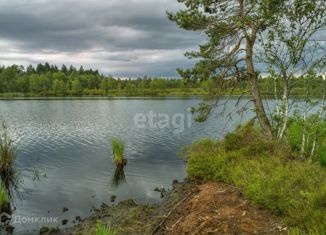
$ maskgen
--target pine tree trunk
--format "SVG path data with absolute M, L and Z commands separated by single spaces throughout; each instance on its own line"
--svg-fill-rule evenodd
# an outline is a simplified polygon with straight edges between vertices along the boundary
M 253 62 L 253 43 L 249 40 L 247 38 L 247 45 L 246 49 L 247 55 L 246 61 L 248 74 L 251 80 L 251 91 L 253 98 L 255 109 L 259 123 L 262 129 L 268 138 L 272 139 L 272 128 L 265 111 L 260 92 L 258 86 L 258 78 L 256 73 L 255 70 Z

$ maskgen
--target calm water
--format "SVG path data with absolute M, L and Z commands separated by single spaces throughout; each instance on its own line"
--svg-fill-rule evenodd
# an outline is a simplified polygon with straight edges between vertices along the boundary
M 83 217 L 90 216 L 92 207 L 98 207 L 104 202 L 110 205 L 110 195 L 117 195 L 117 201 L 132 198 L 141 203 L 154 203 L 160 200 L 160 194 L 152 190 L 156 187 L 162 186 L 169 188 L 173 179 L 183 180 L 186 175 L 185 164 L 177 155 L 181 147 L 190 144 L 195 140 L 205 136 L 220 138 L 225 134 L 225 117 L 217 119 L 212 116 L 206 123 L 196 123 L 192 122 L 189 128 L 189 114 L 186 109 L 197 104 L 201 101 L 194 99 L 170 99 L 156 100 L 126 99 L 124 100 L 58 100 L 0 101 L 0 118 L 6 121 L 15 140 L 19 147 L 16 166 L 20 174 L 20 184 L 13 197 L 14 216 L 29 217 L 59 217 L 59 223 L 63 219 L 69 219 L 68 227 L 72 225 L 72 221 L 77 215 Z M 175 113 L 184 114 L 185 122 L 184 131 L 180 132 L 183 128 L 173 126 L 171 122 L 163 128 L 153 128 L 148 125 L 144 128 L 140 128 L 135 125 L 134 119 L 135 115 L 140 113 L 147 114 L 151 110 L 154 114 L 161 113 L 168 114 L 171 119 Z M 128 164 L 125 170 L 126 182 L 118 187 L 112 187 L 112 178 L 115 170 L 115 166 L 112 161 L 112 151 L 110 141 L 112 137 L 119 137 L 123 139 L 126 145 L 125 155 L 128 159 Z M 36 230 L 45 225 L 44 223 L 28 223 L 24 224 L 14 224 L 16 233 L 26 234 L 28 230 Z M 229 126 L 234 128 L 235 124 L 239 123 L 241 116 L 234 114 Z M 231 101 L 228 105 L 228 110 L 234 108 L 235 101 Z M 68 212 L 62 213 L 63 206 L 69 208 Z M 35 178 L 35 171 L 39 172 L 39 180 Z M 47 224 L 53 228 L 61 224 Z

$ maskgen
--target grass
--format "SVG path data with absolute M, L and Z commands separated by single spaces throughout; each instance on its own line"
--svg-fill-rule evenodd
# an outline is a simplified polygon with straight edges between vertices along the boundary
M 125 149 L 123 141 L 117 138 L 113 138 L 111 144 L 112 144 L 112 148 L 114 157 L 114 160 L 117 165 L 125 165 L 124 153 L 124 149 Z
M 182 155 L 188 159 L 188 166 L 187 170 L 190 179 L 196 180 L 213 181 L 221 181 L 232 184 L 242 189 L 245 195 L 251 200 L 254 205 L 265 208 L 280 216 L 284 217 L 284 222 L 290 227 L 290 234 L 323 234 L 326 229 L 326 169 L 321 166 L 317 163 L 295 160 L 298 158 L 293 158 L 291 150 L 283 143 L 278 141 L 265 139 L 263 134 L 251 124 L 245 127 L 238 128 L 236 132 L 227 135 L 223 141 L 217 141 L 205 139 L 196 142 L 191 146 L 186 148 Z
M 96 235 L 114 235 L 118 234 L 118 231 L 116 229 L 109 227 L 104 226 L 101 222 L 97 222 L 96 229 Z
M 1 183 L 0 188 L 0 213 L 4 212 L 8 212 L 8 210 L 10 206 L 10 202 L 9 197 L 7 191 L 6 191 L 4 186 Z
M 308 159 L 319 162 L 322 166 L 326 167 L 326 120 L 321 119 L 316 115 L 312 115 L 307 117 L 305 121 L 300 117 L 295 116 L 289 120 L 288 128 L 286 134 L 286 138 L 287 142 L 293 153 L 296 153 L 298 157 L 302 157 L 303 158 Z M 303 128 L 305 128 L 306 140 L 305 149 L 304 147 L 303 153 L 301 149 L 302 142 Z M 314 143 L 315 141 L 315 150 L 313 154 L 312 153 Z
M 13 177 L 14 173 L 13 165 L 15 160 L 16 154 L 16 153 L 13 141 L 10 137 L 6 126 L 3 122 L 1 127 L 0 130 L 0 167 L 1 177 L 4 182 L 12 177 Z

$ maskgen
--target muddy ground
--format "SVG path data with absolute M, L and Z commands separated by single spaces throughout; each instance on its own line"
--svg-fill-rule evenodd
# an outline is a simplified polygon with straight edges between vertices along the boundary
M 231 186 L 221 183 L 212 182 L 203 184 L 185 183 L 177 183 L 173 184 L 173 189 L 166 194 L 162 202 L 158 205 L 138 205 L 132 200 L 127 200 L 110 207 L 104 204 L 91 216 L 83 220 L 77 225 L 72 228 L 61 230 L 60 234 L 74 234 L 88 235 L 95 234 L 96 224 L 99 221 L 106 226 L 110 226 L 117 229 L 119 234 L 169 234 L 173 235 L 190 234 L 255 234 L 287 234 L 287 228 L 281 224 L 282 218 L 276 217 L 264 210 L 252 206 L 239 190 Z M 46 230 L 43 234 L 49 234 Z

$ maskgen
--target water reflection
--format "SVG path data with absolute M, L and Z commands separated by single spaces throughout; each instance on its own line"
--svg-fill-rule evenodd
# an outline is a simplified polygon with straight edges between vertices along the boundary
M 115 171 L 115 172 L 112 179 L 112 186 L 117 187 L 120 185 L 124 183 L 126 183 L 126 179 L 124 170 L 124 166 L 122 165 L 117 165 Z

